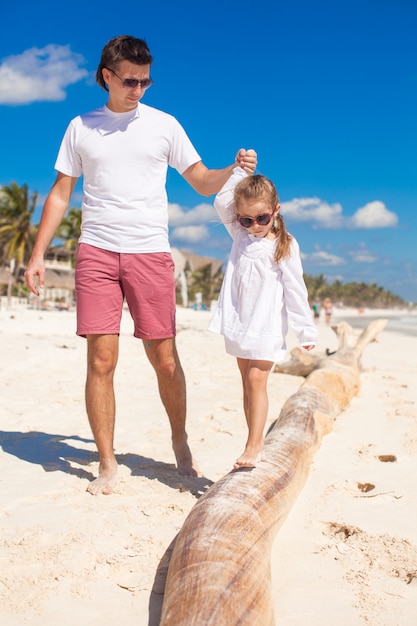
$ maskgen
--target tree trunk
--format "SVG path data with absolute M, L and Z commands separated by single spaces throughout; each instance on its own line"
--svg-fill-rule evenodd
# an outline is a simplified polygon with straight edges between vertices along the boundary
M 15 282 L 15 278 L 14 274 L 16 263 L 14 258 L 10 260 L 10 267 L 9 265 L 10 273 L 10 277 L 8 282 L 7 295 L 7 307 L 11 309 L 12 301 L 12 294 L 13 286 Z
M 387 320 L 377 320 L 369 325 L 358 338 L 347 323 L 334 327 L 339 337 L 339 350 L 329 357 L 317 357 L 310 361 L 310 372 L 298 391 L 286 401 L 277 420 L 271 427 L 265 439 L 266 461 L 249 470 L 241 469 L 230 472 L 211 487 L 192 509 L 176 539 L 168 571 L 160 626 L 273 626 L 274 620 L 271 593 L 270 556 L 273 541 L 307 479 L 313 455 L 319 447 L 323 436 L 331 431 L 335 418 L 358 392 L 360 383 L 359 374 L 361 352 L 385 327 Z M 291 360 L 288 366 L 291 371 L 294 365 Z

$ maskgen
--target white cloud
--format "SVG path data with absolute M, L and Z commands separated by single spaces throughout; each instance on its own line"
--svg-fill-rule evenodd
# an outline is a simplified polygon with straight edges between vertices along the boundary
M 352 254 L 351 257 L 354 262 L 361 263 L 367 263 L 371 264 L 376 262 L 379 258 L 377 256 L 373 255 L 369 252 L 359 251 L 359 252 Z
M 358 209 L 351 219 L 352 226 L 355 228 L 383 228 L 396 226 L 398 223 L 398 216 L 394 213 L 389 211 L 383 203 L 379 201 L 373 201 Z
M 342 206 L 338 203 L 330 204 L 318 198 L 296 198 L 290 201 L 282 203 L 281 208 L 284 218 L 287 219 L 302 222 L 312 222 L 313 228 L 341 229 L 344 228 L 352 229 L 375 228 L 382 228 L 395 227 L 398 223 L 398 216 L 387 209 L 383 202 L 377 201 L 370 202 L 356 211 L 352 217 L 344 216 Z
M 27 104 L 39 101 L 60 101 L 65 99 L 66 95 L 65 88 L 69 85 L 77 82 L 88 75 L 87 70 L 80 67 L 84 60 L 82 56 L 71 51 L 69 46 L 51 44 L 41 48 L 31 48 L 18 55 L 10 56 L 3 59 L 0 65 L 0 104 L 14 105 L 19 104 Z
M 203 203 L 198 205 L 192 209 L 185 209 L 178 204 L 172 204 L 170 203 L 168 207 L 169 215 L 169 224 L 174 227 L 184 225 L 192 225 L 204 223 L 215 220 L 218 221 L 217 214 L 213 206 L 207 203 Z
M 199 225 L 195 226 L 179 226 L 173 229 L 170 235 L 171 241 L 194 244 L 203 241 L 208 241 L 209 237 L 209 233 L 208 228 L 204 225 Z
M 360 243 L 358 249 L 355 250 L 351 250 L 349 254 L 352 260 L 357 263 L 367 263 L 372 264 L 379 260 L 376 255 L 369 251 L 365 243 Z
M 281 210 L 284 217 L 297 221 L 305 221 L 314 222 L 319 226 L 326 228 L 337 228 L 343 226 L 342 207 L 338 203 L 331 205 L 317 198 L 296 198 L 288 202 L 281 203 Z
M 346 264 L 346 260 L 341 257 L 334 255 L 322 250 L 317 251 L 309 254 L 301 253 L 301 257 L 304 265 L 304 263 L 321 267 L 338 266 Z

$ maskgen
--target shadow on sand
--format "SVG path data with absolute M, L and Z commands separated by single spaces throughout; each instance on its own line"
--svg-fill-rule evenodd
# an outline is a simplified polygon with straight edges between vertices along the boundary
M 10 454 L 25 462 L 41 466 L 46 472 L 61 471 L 89 481 L 94 480 L 95 476 L 83 467 L 98 461 L 97 452 L 84 449 L 76 444 L 94 444 L 94 439 L 87 439 L 74 435 L 53 434 L 35 431 L 24 432 L 12 431 L 0 431 L 0 446 L 6 454 Z M 145 477 L 151 480 L 155 479 L 173 489 L 191 492 L 197 499 L 212 485 L 212 481 L 204 477 L 179 476 L 174 464 L 163 463 L 150 458 L 135 454 L 128 453 L 116 455 L 118 463 L 129 468 L 132 476 L 138 476 Z M 176 538 L 172 542 L 165 552 L 156 571 L 149 603 L 149 626 L 158 626 L 160 619 L 166 577 L 170 558 Z
M 0 446 L 4 452 L 12 455 L 26 462 L 42 466 L 45 472 L 60 471 L 91 481 L 96 477 L 88 470 L 84 468 L 94 462 L 98 462 L 97 452 L 77 447 L 77 442 L 85 444 L 94 444 L 94 440 L 71 435 L 54 434 L 36 431 L 23 432 L 15 431 L 0 431 Z M 157 461 L 151 458 L 131 453 L 115 454 L 118 464 L 128 467 L 132 476 L 139 476 L 157 480 L 171 488 L 189 491 L 197 497 L 204 493 L 212 483 L 208 478 L 202 477 L 179 476 L 175 465 Z
M 160 561 L 154 579 L 152 590 L 149 601 L 149 615 L 148 626 L 159 626 L 161 617 L 163 600 L 168 569 L 171 557 L 177 537 L 177 535 L 166 550 Z

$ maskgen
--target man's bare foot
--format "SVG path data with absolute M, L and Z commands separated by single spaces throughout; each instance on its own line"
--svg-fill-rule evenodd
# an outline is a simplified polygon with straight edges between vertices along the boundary
M 234 464 L 234 469 L 255 467 L 258 463 L 265 460 L 265 456 L 263 446 L 260 450 L 259 448 L 246 447 L 244 453 L 238 458 Z
M 197 463 L 193 457 L 186 438 L 181 442 L 173 442 L 173 450 L 176 458 L 178 473 L 183 476 L 202 477 L 202 473 Z
M 114 493 L 114 488 L 117 478 L 117 471 L 118 469 L 116 461 L 107 463 L 100 463 L 99 470 L 99 477 L 93 481 L 88 485 L 87 490 L 91 495 L 110 495 Z

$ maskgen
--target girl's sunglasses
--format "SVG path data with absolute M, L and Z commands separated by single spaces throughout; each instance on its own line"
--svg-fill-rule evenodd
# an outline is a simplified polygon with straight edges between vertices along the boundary
M 273 216 L 273 213 L 264 213 L 258 215 L 254 218 L 238 216 L 237 220 L 243 227 L 247 229 L 252 227 L 255 222 L 261 226 L 267 226 L 270 222 Z

